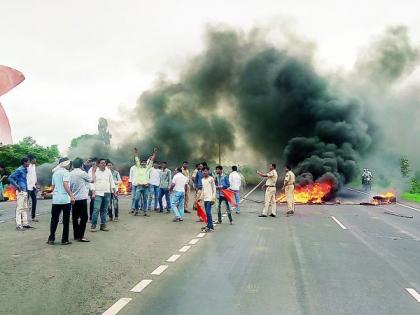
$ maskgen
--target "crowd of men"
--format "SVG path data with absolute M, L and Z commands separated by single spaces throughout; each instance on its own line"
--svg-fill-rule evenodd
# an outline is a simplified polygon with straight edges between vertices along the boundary
M 222 223 L 222 204 L 225 204 L 229 224 L 233 224 L 232 209 L 239 215 L 240 211 L 239 203 L 242 179 L 236 166 L 232 166 L 232 170 L 227 177 L 224 173 L 223 166 L 217 166 L 213 175 L 206 162 L 197 164 L 195 170 L 190 174 L 188 161 L 184 161 L 182 165 L 173 171 L 168 168 L 168 163 L 164 161 L 160 163 L 156 160 L 157 150 L 154 150 L 148 159 L 140 159 L 139 151 L 134 149 L 134 164 L 130 170 L 129 180 L 132 192 L 131 213 L 135 216 L 141 215 L 150 216 L 150 211 L 155 211 L 161 213 L 174 213 L 173 222 L 182 222 L 186 213 L 204 209 L 205 219 L 200 217 L 198 221 L 204 221 L 206 225 L 202 228 L 203 232 L 214 232 L 214 224 Z M 52 171 L 52 202 L 50 228 L 50 234 L 46 244 L 55 244 L 55 237 L 56 231 L 62 217 L 63 230 L 61 244 L 66 245 L 71 244 L 69 237 L 70 216 L 72 219 L 74 240 L 81 242 L 90 242 L 85 236 L 86 226 L 89 221 L 91 232 L 102 231 L 108 231 L 107 220 L 119 221 L 118 186 L 121 182 L 121 177 L 111 161 L 104 159 L 89 159 L 85 161 L 78 157 L 72 161 L 67 158 L 61 158 L 56 167 Z M 36 175 L 36 157 L 30 156 L 21 159 L 21 166 L 10 175 L 9 181 L 16 189 L 17 202 L 16 209 L 16 229 L 20 231 L 33 228 L 29 223 L 27 214 L 31 205 L 31 222 L 37 222 L 36 213 L 36 198 L 39 187 Z M 213 223 L 212 208 L 218 200 L 217 209 L 217 220 Z M 226 196 L 228 191 L 232 194 L 233 198 Z

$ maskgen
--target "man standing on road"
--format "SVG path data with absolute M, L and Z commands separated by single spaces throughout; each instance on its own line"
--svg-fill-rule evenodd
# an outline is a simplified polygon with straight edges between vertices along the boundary
M 233 191 L 234 193 L 235 199 L 236 205 L 237 203 L 236 210 L 235 208 L 237 214 L 240 214 L 240 206 L 239 208 L 240 200 L 240 190 L 242 182 L 242 178 L 241 177 L 237 171 L 237 166 L 232 166 L 232 171 L 229 175 L 229 181 L 230 185 L 229 189 Z
M 161 170 L 159 169 L 159 165 L 157 161 L 153 161 L 153 166 L 150 170 L 149 185 L 148 209 L 150 212 L 151 210 L 153 200 L 154 202 L 154 209 L 155 211 L 159 211 L 158 205 L 160 180 L 160 176 Z
M 94 169 L 92 175 L 94 181 L 93 186 L 92 195 L 95 199 L 93 212 L 92 219 L 91 232 L 96 232 L 96 227 L 98 220 L 99 212 L 101 221 L 100 226 L 100 231 L 108 231 L 108 228 L 106 226 L 107 210 L 111 199 L 111 194 L 115 194 L 115 184 L 112 175 L 111 171 L 106 167 L 106 159 L 99 159 L 98 162 L 99 163 L 97 169 Z
M 50 235 L 46 244 L 53 245 L 55 241 L 55 234 L 59 221 L 61 211 L 63 211 L 63 226 L 62 239 L 61 241 L 62 245 L 68 245 L 72 243 L 69 240 L 69 224 L 71 205 L 75 203 L 75 199 L 73 193 L 71 192 L 70 185 L 71 176 L 69 170 L 71 167 L 71 163 L 68 158 L 61 158 L 57 167 L 53 169 L 52 183 L 53 189 L 53 194 L 50 229 Z
M 210 170 L 208 166 L 203 166 L 203 177 L 201 181 L 202 185 L 201 194 L 199 200 L 204 202 L 204 207 L 206 212 L 207 220 L 207 226 L 203 227 L 202 230 L 204 232 L 213 232 L 214 230 L 212 215 L 212 205 L 214 205 L 216 198 L 216 187 L 214 179 L 210 175 Z
M 189 167 L 189 163 L 188 161 L 184 161 L 182 167 L 182 172 L 184 176 L 188 178 L 188 186 L 187 190 L 185 194 L 185 200 L 184 209 L 185 213 L 192 213 L 188 210 L 189 202 L 190 187 L 189 183 L 190 177 L 190 173 L 188 167 Z
M 232 225 L 233 221 L 230 207 L 229 203 L 224 194 L 222 190 L 223 189 L 228 189 L 230 185 L 229 181 L 227 176 L 223 174 L 223 167 L 221 166 L 216 166 L 216 186 L 217 190 L 218 206 L 218 223 L 221 224 L 222 222 L 221 204 L 224 201 L 226 205 L 226 209 L 230 224 Z
M 10 184 L 16 188 L 17 201 L 16 208 L 16 230 L 22 231 L 26 228 L 33 228 L 28 223 L 28 204 L 27 181 L 27 170 L 30 163 L 28 158 L 23 158 L 21 161 L 21 166 L 14 171 L 8 178 Z
M 286 165 L 285 168 L 285 175 L 283 188 L 285 192 L 286 199 L 288 207 L 287 215 L 293 215 L 294 213 L 295 206 L 294 197 L 294 191 L 295 175 L 291 170 L 290 166 Z
M 204 164 L 200 163 L 197 168 L 197 171 L 194 178 L 195 195 L 195 199 L 194 204 L 198 203 L 201 195 L 202 186 L 203 170 L 203 165 Z M 202 222 L 203 221 L 199 218 L 198 222 Z
M 139 156 L 139 152 L 135 147 L 134 151 L 136 166 L 136 180 L 137 184 L 136 197 L 136 202 L 141 203 L 141 208 L 144 212 L 144 216 L 151 216 L 148 212 L 147 203 L 147 193 L 149 189 L 148 187 L 149 185 L 150 171 L 152 167 L 153 161 L 155 160 L 157 149 L 155 148 L 152 154 L 148 160 L 142 159 L 140 162 Z M 134 215 L 138 215 L 139 213 L 137 208 Z
M 162 169 L 160 173 L 160 184 L 159 189 L 160 187 L 159 200 L 160 212 L 163 213 L 163 197 L 165 196 L 166 201 L 167 213 L 170 213 L 171 205 L 169 190 L 170 186 L 172 182 L 172 174 L 171 170 L 167 167 L 167 162 L 163 162 L 161 165 Z
M 137 199 L 136 198 L 138 184 L 137 183 L 137 172 L 136 174 L 137 169 L 136 165 L 136 161 L 134 159 L 134 165 L 131 166 L 129 173 L 129 182 L 131 186 L 131 196 L 132 194 L 131 201 L 131 211 L 129 212 L 134 213 L 137 209 L 137 212 L 139 208 L 139 204 Z
M 185 176 L 184 176 L 182 172 L 182 168 L 177 168 L 176 173 L 173 178 L 169 191 L 173 192 L 171 204 L 171 207 L 174 213 L 175 217 L 173 220 L 175 222 L 183 221 L 184 215 L 184 204 L 185 206 L 184 200 L 188 187 L 187 188 L 189 179 Z
M 74 205 L 73 203 L 72 208 L 72 218 L 74 237 L 75 240 L 81 242 L 89 242 L 89 240 L 84 237 L 88 216 L 87 201 L 88 203 L 90 183 L 92 182 L 89 176 L 85 171 L 83 167 L 83 160 L 77 157 L 73 162 L 74 169 L 70 173 L 71 178 L 70 183 L 70 187 L 75 199 Z
M 34 222 L 38 222 L 38 219 L 36 217 L 37 195 L 37 191 L 38 187 L 36 169 L 36 157 L 32 154 L 28 155 L 28 159 L 30 160 L 30 164 L 27 170 L 28 171 L 27 176 L 27 181 L 28 197 L 30 198 L 31 202 L 31 221 Z
M 93 195 L 93 182 L 90 186 L 89 194 L 90 198 L 89 211 L 89 222 L 91 222 L 94 208 L 94 205 L 95 199 Z M 91 179 L 93 177 L 93 173 L 94 169 L 96 172 L 97 164 L 97 158 L 92 158 L 91 160 L 90 167 L 88 170 L 88 174 Z
M 110 161 L 108 161 L 107 166 L 109 170 L 110 170 L 114 181 L 115 187 L 115 194 L 111 194 L 111 200 L 108 209 L 108 214 L 110 221 L 118 222 L 119 220 L 119 201 L 117 193 L 118 193 L 118 187 L 121 183 L 122 182 L 120 174 L 118 171 L 114 169 L 114 164 Z
M 264 173 L 257 171 L 257 174 L 262 177 L 267 178 L 266 182 L 264 186 L 266 188 L 265 197 L 265 204 L 262 213 L 258 217 L 266 217 L 270 209 L 270 217 L 276 217 L 276 184 L 278 177 L 276 169 L 276 164 L 272 163 L 269 166 L 269 173 Z

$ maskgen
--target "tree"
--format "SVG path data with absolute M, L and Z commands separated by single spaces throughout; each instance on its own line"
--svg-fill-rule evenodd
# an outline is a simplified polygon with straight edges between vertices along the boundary
M 400 158 L 400 166 L 401 174 L 403 178 L 408 178 L 410 175 L 410 165 L 408 160 L 407 157 L 404 156 Z
M 6 145 L 0 147 L 0 164 L 5 165 L 8 172 L 11 172 L 21 164 L 21 159 L 31 154 L 35 156 L 39 165 L 46 163 L 51 163 L 55 161 L 59 156 L 59 151 L 57 145 L 55 145 L 44 147 L 37 144 L 35 140 L 31 137 L 26 137 L 18 143 L 13 145 Z

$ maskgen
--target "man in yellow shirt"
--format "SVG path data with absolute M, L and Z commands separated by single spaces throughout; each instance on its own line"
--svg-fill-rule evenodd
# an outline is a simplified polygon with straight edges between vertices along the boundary
M 272 163 L 269 166 L 269 173 L 264 173 L 257 171 L 257 174 L 262 177 L 267 178 L 266 182 L 264 186 L 266 188 L 265 197 L 265 204 L 262 213 L 258 217 L 267 217 L 269 209 L 271 217 L 276 217 L 276 184 L 278 176 L 276 169 L 276 164 Z

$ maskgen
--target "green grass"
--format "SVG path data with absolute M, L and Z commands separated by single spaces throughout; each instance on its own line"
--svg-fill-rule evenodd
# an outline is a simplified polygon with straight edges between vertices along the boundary
M 420 193 L 414 193 L 404 192 L 400 197 L 405 200 L 415 202 L 420 203 Z

